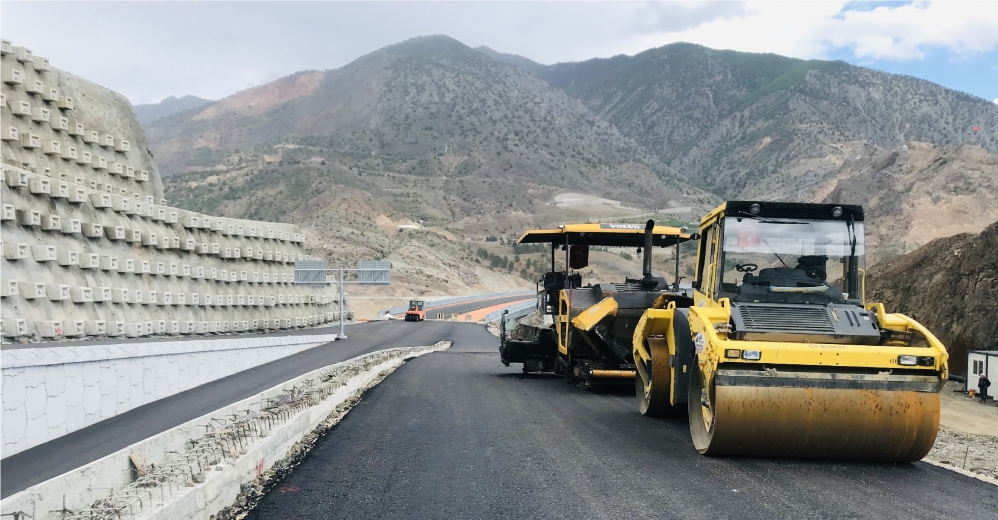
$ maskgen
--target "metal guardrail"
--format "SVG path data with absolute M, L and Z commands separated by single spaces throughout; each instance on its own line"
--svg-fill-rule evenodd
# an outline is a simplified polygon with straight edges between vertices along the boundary
M 513 303 L 508 306 L 488 314 L 483 320 L 488 323 L 498 323 L 503 317 L 503 312 L 508 310 L 506 317 L 507 322 L 511 320 L 515 320 L 527 315 L 534 311 L 537 305 L 535 300 Z

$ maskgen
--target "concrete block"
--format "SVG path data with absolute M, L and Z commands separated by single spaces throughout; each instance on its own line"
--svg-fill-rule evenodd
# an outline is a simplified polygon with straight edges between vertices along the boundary
M 185 215 L 183 218 L 183 227 L 190 229 L 195 229 L 199 228 L 200 224 L 200 217 L 197 215 Z
M 220 332 L 219 327 L 219 321 L 206 321 L 205 333 L 216 333 Z
M 44 282 L 19 282 L 19 291 L 22 297 L 26 299 L 43 299 L 47 296 L 45 284 Z
M 38 56 L 34 56 L 32 60 L 32 64 L 34 69 L 39 72 L 48 72 L 50 65 L 48 59 L 43 57 Z
M 141 242 L 143 246 L 150 247 L 154 247 L 159 244 L 159 240 L 156 233 L 151 232 L 141 237 Z
M 24 336 L 28 334 L 26 320 L 22 318 L 6 318 L 2 320 L 2 332 L 4 337 L 13 337 Z M 7 399 L 7 391 L 4 387 L 4 398 Z
M 165 291 L 159 291 L 156 296 L 156 305 L 163 306 L 169 306 L 173 304 L 172 297 L 172 293 Z
M 86 203 L 89 199 L 88 195 L 85 189 L 76 187 L 70 187 L 70 195 L 67 202 L 78 204 Z
M 135 260 L 131 258 L 122 258 L 118 260 L 118 267 L 117 272 L 120 274 L 135 273 Z
M 107 330 L 105 320 L 89 320 L 84 322 L 84 326 L 86 335 L 91 336 L 98 336 L 105 335 Z
M 110 162 L 107 166 L 107 173 L 114 176 L 118 176 L 123 174 L 125 169 L 124 163 L 116 162 Z
M 24 83 L 25 92 L 33 96 L 38 96 L 42 95 L 45 89 L 43 80 L 38 79 L 33 79 L 35 80 L 30 80 Z
M 5 126 L 2 134 L 0 137 L 4 142 L 12 142 L 20 140 L 20 134 L 18 128 L 13 126 Z
M 165 333 L 172 335 L 179 335 L 181 331 L 180 324 L 182 322 L 175 320 L 166 320 L 166 328 Z
M 92 205 L 96 208 L 101 209 L 112 208 L 113 202 L 112 195 L 107 193 L 93 193 L 89 195 L 89 197 Z
M 25 74 L 22 68 L 14 66 L 4 66 L 0 74 L 3 78 L 3 83 L 15 87 L 24 83 L 25 78 Z
M 49 87 L 42 95 L 42 99 L 46 102 L 57 103 L 59 96 L 59 90 L 53 87 Z
M 4 280 L 0 282 L 0 297 L 13 297 L 19 295 L 18 283 L 13 280 Z
M 61 159 L 68 161 L 76 161 L 79 157 L 78 149 L 74 146 L 70 145 L 61 146 Z M 83 184 L 78 177 L 77 184 Z
M 85 321 L 79 320 L 68 320 L 63 323 L 63 335 L 69 337 L 77 337 L 85 335 Z
M 40 106 L 35 106 L 32 110 L 31 120 L 38 123 L 49 123 L 51 114 L 48 108 Z M 42 82 L 36 82 L 40 84 Z
M 130 144 L 128 140 L 120 139 L 114 144 L 114 148 L 116 152 L 126 153 L 130 151 Z
M 51 301 L 62 301 L 71 299 L 71 295 L 70 286 L 65 284 L 46 284 L 45 286 L 47 298 Z
M 220 227 L 219 219 L 205 215 L 201 215 L 201 229 L 213 231 L 219 231 Z
M 205 294 L 201 294 L 201 305 L 204 306 L 211 306 L 213 301 L 213 295 L 209 293 L 203 293 Z
M 161 276 L 166 276 L 167 270 L 166 263 L 163 261 L 155 261 L 151 263 L 152 269 L 151 274 Z
M 135 274 L 151 274 L 151 261 L 145 260 L 140 260 L 135 262 Z
M 122 304 L 131 303 L 131 292 L 129 289 L 121 288 L 112 288 L 112 302 L 115 303 Z
M 111 226 L 103 228 L 105 236 L 110 240 L 126 240 L 126 229 L 122 226 L 116 226 L 110 227 Z
M 172 210 L 167 210 L 166 214 L 166 218 L 165 222 L 168 224 L 177 224 L 179 221 L 179 215 L 178 211 Z
M 191 334 L 195 333 L 195 322 L 191 321 L 180 321 L 179 326 L 180 334 Z
M 51 193 L 51 180 L 43 177 L 30 177 L 28 180 L 28 186 L 30 194 L 39 195 L 43 194 L 48 195 Z
M 154 320 L 151 322 L 152 326 L 152 334 L 167 334 L 167 322 L 164 320 Z
M 173 303 L 174 305 L 183 306 L 187 306 L 187 293 L 182 292 L 174 293 Z
M 0 41 L 0 55 L 6 55 L 14 53 L 12 43 L 8 40 L 4 39 Z
M 68 132 L 69 128 L 69 121 L 67 117 L 59 115 L 51 115 L 50 113 L 49 124 L 51 129 L 57 132 Z
M 196 293 L 188 293 L 188 305 L 198 306 L 201 305 L 201 301 L 199 297 L 199 293 L 194 292 Z
M 99 132 L 92 130 L 83 133 L 82 138 L 85 144 L 95 144 L 99 143 L 100 137 Z
M 106 321 L 106 334 L 110 337 L 117 337 L 125 335 L 125 322 L 121 321 Z
M 96 253 L 81 253 L 80 258 L 80 265 L 79 263 L 81 269 L 100 269 L 100 255 Z
M 151 290 L 149 291 L 142 291 L 143 293 L 141 304 L 145 305 L 156 305 L 158 291 Z
M 122 176 L 126 178 L 134 178 L 135 174 L 135 172 L 134 167 L 128 166 L 126 166 L 125 171 Z
M 102 134 L 100 141 L 100 147 L 113 148 L 114 146 L 114 142 L 115 140 L 113 134 Z
M 145 335 L 145 325 L 140 322 L 129 322 L 125 324 L 125 335 L 128 337 L 139 337 Z
M 27 209 L 18 209 L 16 212 L 17 221 L 20 226 L 41 226 L 41 215 L 40 211 Z
M 49 338 L 58 337 L 63 335 L 63 326 L 61 321 L 49 320 L 35 322 L 36 331 L 41 338 Z
M 65 234 L 72 234 L 81 233 L 82 227 L 82 222 L 78 219 L 68 218 L 70 219 L 63 219 L 61 223 L 60 231 Z
M 176 262 L 170 262 L 167 266 L 167 274 L 171 276 L 179 276 L 180 271 L 179 266 Z
M 48 262 L 57 260 L 57 255 L 55 245 L 34 244 L 30 246 L 33 259 L 37 262 Z
M 70 187 L 68 183 L 69 182 L 56 180 L 51 182 L 51 190 L 50 197 L 54 199 L 68 199 L 70 195 Z
M 141 170 L 136 172 L 135 179 L 136 182 L 149 182 L 149 172 L 146 170 Z
M 60 249 L 62 250 L 57 250 L 57 263 L 61 266 L 78 266 L 80 263 L 80 251 L 75 250 Z
M 230 294 L 224 296 L 224 305 L 227 306 L 233 306 L 235 301 L 234 297 L 235 296 Z
M 101 255 L 99 264 L 100 270 L 105 271 L 118 271 L 119 266 L 118 257 L 113 255 Z
M 31 50 L 25 47 L 14 46 L 13 49 L 16 60 L 22 63 L 33 63 L 33 54 Z
M 91 165 L 93 169 L 100 171 L 107 170 L 108 168 L 108 162 L 106 157 L 95 155 L 93 157 L 93 161 Z
M 191 266 L 188 264 L 181 264 L 180 278 L 181 277 L 191 277 Z
M 218 278 L 220 281 L 227 282 L 229 281 L 228 271 L 224 269 L 222 269 L 218 271 Z
M 132 204 L 132 200 L 126 197 L 121 196 L 117 195 L 109 195 L 111 202 L 111 209 L 116 212 L 126 212 L 131 210 Z
M 5 181 L 8 187 L 13 188 L 28 187 L 28 174 L 24 171 L 12 169 L 4 169 L 4 175 Z
M 219 332 L 230 332 L 232 331 L 231 326 L 231 322 L 226 320 L 226 321 L 217 322 L 219 323 Z
M 91 165 L 93 161 L 91 152 L 87 150 L 80 150 L 76 159 L 76 163 L 79 165 Z
M 16 221 L 16 211 L 13 204 L 2 204 L 2 211 L 0 211 L 0 221 Z
M 92 297 L 94 302 L 113 302 L 112 288 L 108 287 L 93 287 L 92 290 Z
M 85 237 L 92 238 L 98 238 L 104 235 L 105 231 L 103 226 L 101 224 L 89 222 L 85 222 L 81 224 L 82 233 Z M 123 228 L 121 228 L 121 229 L 123 233 Z
M 41 226 L 42 230 L 47 231 L 61 231 L 62 228 L 61 223 L 61 218 L 59 215 L 43 214 L 41 217 Z
M 12 115 L 25 118 L 30 118 L 31 114 L 31 103 L 25 100 L 19 100 L 11 103 L 11 107 Z

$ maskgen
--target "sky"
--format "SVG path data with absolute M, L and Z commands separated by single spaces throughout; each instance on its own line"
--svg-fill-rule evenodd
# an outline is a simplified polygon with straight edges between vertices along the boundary
M 807 59 L 834 59 L 889 72 L 915 76 L 998 103 L 998 3 L 941 1 L 923 2 L 265 2 L 21 2 L 4 0 L 0 6 L 0 36 L 48 58 L 56 66 L 126 95 L 135 104 L 157 102 L 166 97 L 190 94 L 215 100 L 301 70 L 337 68 L 380 48 L 418 35 L 445 34 L 473 47 L 483 45 L 547 64 L 638 52 L 675 42 L 692 42 L 718 49 L 771 53 Z

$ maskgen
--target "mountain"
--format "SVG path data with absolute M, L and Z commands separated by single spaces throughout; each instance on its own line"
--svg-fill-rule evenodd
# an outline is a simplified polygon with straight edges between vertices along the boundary
M 539 77 L 569 94 L 697 186 L 727 198 L 771 197 L 808 200 L 839 172 L 841 165 L 853 158 L 899 148 L 913 141 L 944 145 L 977 145 L 993 154 L 998 152 L 998 107 L 992 102 L 911 77 L 884 73 L 839 62 L 794 59 L 775 55 L 712 50 L 698 45 L 678 43 L 627 56 L 560 64 L 544 68 Z
M 158 103 L 133 105 L 133 108 L 141 124 L 146 125 L 157 119 L 164 117 L 211 103 L 211 100 L 204 99 L 191 95 L 187 95 L 180 98 L 172 96 L 164 99 Z
M 952 373 L 966 374 L 966 350 L 998 350 L 998 276 L 998 223 L 991 225 L 979 234 L 965 233 L 935 240 L 912 253 L 872 268 L 866 297 L 870 301 L 882 301 L 888 309 L 910 315 L 931 330 L 950 349 Z
M 653 219 L 678 224 L 695 223 L 707 208 L 728 197 L 863 203 L 868 210 L 867 247 L 870 265 L 907 253 L 935 238 L 961 232 L 978 232 L 998 218 L 998 105 L 910 77 L 887 74 L 843 63 L 714 50 L 691 44 L 672 44 L 638 54 L 548 66 L 483 47 L 474 50 L 444 35 L 412 39 L 378 50 L 334 71 L 304 71 L 147 124 L 147 134 L 162 171 L 168 199 L 184 207 L 232 216 L 294 222 L 317 240 L 316 253 L 341 262 L 403 254 L 410 261 L 413 248 L 395 248 L 401 238 L 446 252 L 453 269 L 435 287 L 473 287 L 462 271 L 476 261 L 467 242 L 491 235 L 513 238 L 526 228 L 568 221 Z

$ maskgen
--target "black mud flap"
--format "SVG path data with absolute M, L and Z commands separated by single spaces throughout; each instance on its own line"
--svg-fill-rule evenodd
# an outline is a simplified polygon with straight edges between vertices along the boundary
M 673 328 L 675 336 L 676 353 L 670 361 L 674 371 L 673 384 L 674 406 L 688 401 L 689 379 L 692 372 L 695 353 L 695 347 L 693 342 L 688 319 L 688 309 L 675 309 L 673 317 Z
M 504 365 L 508 366 L 512 363 L 523 363 L 529 360 L 536 360 L 544 362 L 545 367 L 548 365 L 553 366 L 553 362 L 557 355 L 557 345 L 553 339 L 552 331 L 545 330 L 540 333 L 537 341 L 527 341 L 507 340 L 501 344 L 499 348 L 501 361 Z

